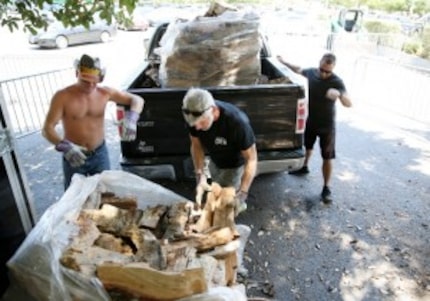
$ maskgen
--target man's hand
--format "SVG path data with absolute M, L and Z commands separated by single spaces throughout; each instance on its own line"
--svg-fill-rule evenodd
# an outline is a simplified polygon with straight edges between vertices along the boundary
M 249 194 L 243 191 L 239 191 L 236 193 L 235 202 L 235 216 L 239 215 L 239 214 L 247 209 L 247 204 L 246 202 L 248 195 Z
M 69 162 L 72 167 L 78 167 L 84 164 L 87 158 L 85 154 L 82 152 L 87 150 L 86 148 L 75 144 L 67 140 L 63 140 L 59 143 L 55 147 L 56 150 L 64 153 L 64 155 L 65 159 Z
M 211 187 L 210 183 L 208 183 L 207 177 L 202 173 L 198 174 L 197 175 L 196 180 L 197 184 L 196 189 L 196 202 L 199 208 L 201 207 L 201 204 L 204 192 L 211 191 Z
M 121 131 L 122 135 L 121 136 L 121 140 L 126 141 L 132 141 L 136 139 L 137 127 L 137 122 L 139 118 L 139 113 L 138 113 L 134 111 L 127 111 L 121 125 L 122 129 Z
M 340 91 L 334 88 L 331 88 L 327 90 L 326 95 L 327 98 L 332 100 L 335 101 L 341 96 L 341 95 Z

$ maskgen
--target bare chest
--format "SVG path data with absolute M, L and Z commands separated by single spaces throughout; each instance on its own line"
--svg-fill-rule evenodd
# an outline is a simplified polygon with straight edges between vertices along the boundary
M 73 119 L 95 118 L 100 117 L 104 117 L 104 114 L 108 98 L 104 95 L 97 93 L 98 94 L 77 97 L 69 100 L 65 108 L 65 113 L 66 117 Z

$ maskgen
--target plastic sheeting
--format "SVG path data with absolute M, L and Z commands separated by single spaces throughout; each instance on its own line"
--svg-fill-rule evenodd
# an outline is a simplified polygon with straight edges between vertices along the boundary
M 160 43 L 160 47 L 155 51 L 161 57 L 159 75 L 162 87 L 216 86 L 243 85 L 250 85 L 255 84 L 261 73 L 260 53 L 261 43 L 259 32 L 259 16 L 253 13 L 245 11 L 241 12 L 228 11 L 217 17 L 199 17 L 191 21 L 170 23 Z
M 20 298 L 15 292 L 28 294 L 34 300 L 47 301 L 67 301 L 71 300 L 94 301 L 110 301 L 110 297 L 97 277 L 88 278 L 80 273 L 63 267 L 59 260 L 63 252 L 70 242 L 70 238 L 78 234 L 79 227 L 75 222 L 81 210 L 85 208 L 97 208 L 101 192 L 111 192 L 120 197 L 132 196 L 137 198 L 139 208 L 143 209 L 159 204 L 168 205 L 185 200 L 185 198 L 157 184 L 132 174 L 122 171 L 106 171 L 101 174 L 89 177 L 74 175 L 70 186 L 60 200 L 47 209 L 11 259 L 7 263 L 11 278 L 11 288 L 2 300 L 9 300 L 18 301 L 22 300 L 29 301 L 30 297 Z M 216 287 L 210 289 L 204 294 L 193 296 L 197 299 L 181 299 L 191 301 L 195 300 L 204 301 L 221 300 L 219 301 L 247 300 L 243 289 L 224 287 Z M 240 239 L 242 247 L 237 251 L 243 253 L 243 247 L 250 233 L 249 226 L 238 226 L 238 230 L 242 234 Z M 244 254 L 238 254 L 240 263 Z

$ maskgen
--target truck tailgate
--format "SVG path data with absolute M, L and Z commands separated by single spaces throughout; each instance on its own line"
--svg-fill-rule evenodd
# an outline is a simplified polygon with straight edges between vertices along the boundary
M 295 131 L 298 98 L 304 97 L 300 86 L 287 84 L 285 85 L 264 85 L 208 88 L 215 98 L 221 100 L 232 103 L 242 109 L 248 115 L 257 139 L 257 148 L 259 152 L 298 148 L 302 147 L 302 135 L 297 135 Z M 128 158 L 138 158 L 160 156 L 183 155 L 189 155 L 189 141 L 187 128 L 181 112 L 182 100 L 187 90 L 183 89 L 130 89 L 129 92 L 141 95 L 145 100 L 145 107 L 138 124 L 138 135 L 136 140 L 132 142 L 122 142 L 122 154 Z

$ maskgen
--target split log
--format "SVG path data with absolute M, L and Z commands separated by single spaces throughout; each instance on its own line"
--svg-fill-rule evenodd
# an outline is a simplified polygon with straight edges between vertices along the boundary
M 189 202 L 182 202 L 171 205 L 163 221 L 164 226 L 166 227 L 164 232 L 163 239 L 166 239 L 170 240 L 180 238 L 184 236 L 184 233 L 189 220 L 190 214 L 193 207 L 193 203 Z
M 151 229 L 155 229 L 160 221 L 162 217 L 166 212 L 168 208 L 168 207 L 164 205 L 157 205 L 157 206 L 149 208 L 148 208 L 142 212 L 142 216 L 138 223 L 139 227 L 142 227 Z
M 102 264 L 97 267 L 97 275 L 107 290 L 122 291 L 145 300 L 174 300 L 190 296 L 207 291 L 207 286 L 205 281 L 203 269 L 199 268 L 186 270 L 180 273 L 167 272 L 155 270 L 142 263 L 127 264 L 129 265 Z
M 217 246 L 225 244 L 235 239 L 236 235 L 235 231 L 229 227 L 223 227 L 225 228 L 218 229 L 204 235 L 194 240 L 194 244 L 197 250 L 201 252 L 212 249 Z
M 222 189 L 217 203 L 217 207 L 214 213 L 213 222 L 213 226 L 220 227 L 229 227 L 235 231 L 235 235 L 239 235 L 235 229 L 235 195 L 236 195 L 234 187 L 228 187 Z
M 137 209 L 137 198 L 135 197 L 121 197 L 115 196 L 115 194 L 107 192 L 108 193 L 103 193 L 101 196 L 101 207 L 103 204 L 107 204 L 123 209 Z
M 81 211 L 82 215 L 91 219 L 95 222 L 100 231 L 105 232 L 116 234 L 118 235 L 122 229 L 129 227 L 135 220 L 135 211 L 122 209 L 108 204 L 104 204 L 101 209 L 85 209 Z

